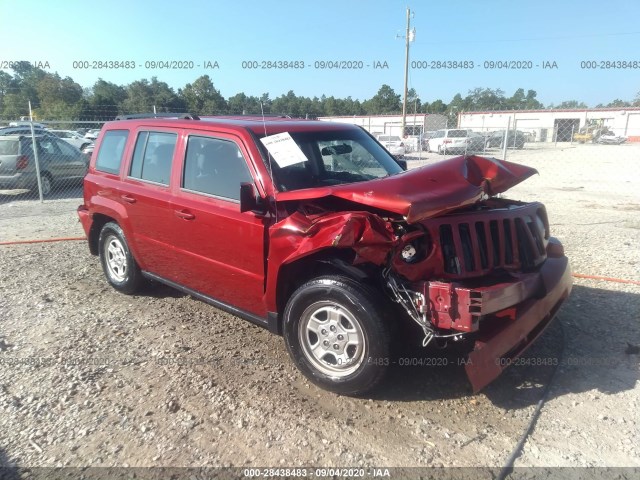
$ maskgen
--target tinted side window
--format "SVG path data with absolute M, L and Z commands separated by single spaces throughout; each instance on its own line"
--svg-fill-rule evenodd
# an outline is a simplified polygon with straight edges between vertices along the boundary
M 158 183 L 165 185 L 169 185 L 172 160 L 178 134 L 157 132 L 140 132 L 137 139 L 130 171 L 129 176 Z
M 79 157 L 78 153 L 80 152 L 72 146 L 70 145 L 66 142 L 62 140 L 58 140 L 56 143 L 62 155 L 73 158 L 75 158 Z
M 0 155 L 18 155 L 19 149 L 19 141 L 11 139 L 0 139 Z
M 100 171 L 109 173 L 118 174 L 119 172 L 125 146 L 129 131 L 127 130 L 110 130 L 105 132 L 100 148 L 97 155 L 95 168 Z
M 56 144 L 53 139 L 48 137 L 37 139 L 37 143 L 39 147 L 39 152 L 49 155 L 54 156 L 59 156 L 60 152 Z
M 186 189 L 235 200 L 239 200 L 240 184 L 244 182 L 253 182 L 247 166 L 246 161 L 237 145 L 231 141 L 206 137 L 190 136 L 188 141 L 183 176 L 182 187 Z

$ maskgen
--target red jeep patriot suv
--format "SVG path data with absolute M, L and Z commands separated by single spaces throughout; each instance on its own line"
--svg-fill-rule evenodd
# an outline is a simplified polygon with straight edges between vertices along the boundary
M 378 384 L 389 366 L 392 332 L 408 322 L 422 333 L 424 347 L 432 341 L 467 339 L 471 348 L 464 365 L 475 392 L 489 383 L 543 331 L 571 290 L 570 268 L 561 244 L 551 236 L 544 204 L 511 200 L 496 196 L 537 172 L 533 168 L 478 156 L 462 156 L 407 171 L 368 132 L 354 125 L 270 117 L 173 117 L 120 119 L 106 124 L 100 133 L 84 184 L 84 204 L 77 209 L 92 253 L 99 256 L 108 282 L 122 293 L 133 294 L 145 278 L 159 281 L 284 336 L 290 356 L 305 376 L 322 387 L 343 394 L 362 394 Z

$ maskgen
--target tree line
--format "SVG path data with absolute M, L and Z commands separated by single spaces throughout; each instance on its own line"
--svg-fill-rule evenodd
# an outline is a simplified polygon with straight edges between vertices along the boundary
M 402 110 L 402 96 L 388 85 L 383 85 L 373 97 L 363 100 L 322 95 L 311 97 L 298 96 L 292 90 L 275 98 L 266 93 L 258 97 L 239 93 L 225 99 L 207 74 L 176 90 L 155 77 L 135 81 L 125 86 L 99 79 L 89 88 L 84 88 L 68 76 L 63 78 L 56 73 L 50 73 L 27 62 L 18 62 L 13 65 L 13 75 L 0 70 L 0 119 L 9 120 L 28 115 L 29 100 L 36 118 L 43 119 L 99 121 L 110 120 L 120 114 L 149 112 L 154 108 L 159 112 L 186 112 L 202 115 L 229 114 L 285 114 L 294 117 L 314 118 L 320 116 L 399 114 Z M 544 105 L 538 100 L 536 90 L 518 88 L 510 98 L 501 89 L 475 88 L 463 97 L 459 92 L 447 103 L 440 99 L 430 102 L 421 100 L 415 89 L 409 89 L 407 97 L 407 113 L 438 113 L 452 116 L 463 111 L 543 109 Z M 640 94 L 631 102 L 617 99 L 602 107 L 640 106 Z M 545 108 L 588 108 L 582 101 L 570 100 Z

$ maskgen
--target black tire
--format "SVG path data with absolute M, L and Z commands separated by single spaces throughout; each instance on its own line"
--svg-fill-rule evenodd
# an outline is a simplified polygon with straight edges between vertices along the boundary
M 142 283 L 143 279 L 139 266 L 133 257 L 128 246 L 124 233 L 118 224 L 114 222 L 108 222 L 101 229 L 98 242 L 100 259 L 105 276 L 108 282 L 112 287 L 121 292 L 127 294 L 133 294 L 139 289 Z
M 386 310 L 378 301 L 380 294 L 348 278 L 340 276 L 323 276 L 307 282 L 295 291 L 287 303 L 283 318 L 285 343 L 291 357 L 298 368 L 310 381 L 327 390 L 344 395 L 361 395 L 374 389 L 384 377 L 390 363 L 391 337 L 389 327 L 380 315 Z M 312 330 L 317 327 L 317 334 Z

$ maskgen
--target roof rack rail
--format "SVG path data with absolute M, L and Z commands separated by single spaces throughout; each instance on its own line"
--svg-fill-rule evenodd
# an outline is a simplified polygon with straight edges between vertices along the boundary
M 141 119 L 148 118 L 174 118 L 190 120 L 201 120 L 197 115 L 188 113 L 174 113 L 164 112 L 162 113 L 152 113 L 130 114 L 118 115 L 115 120 Z

